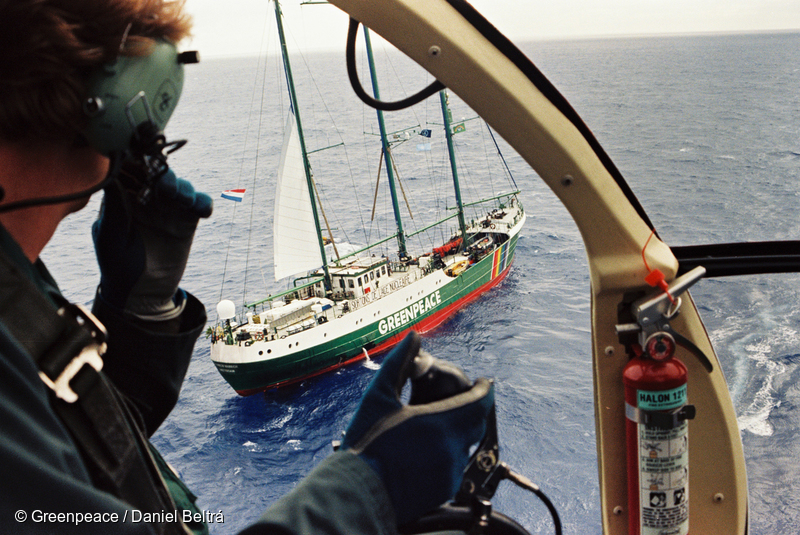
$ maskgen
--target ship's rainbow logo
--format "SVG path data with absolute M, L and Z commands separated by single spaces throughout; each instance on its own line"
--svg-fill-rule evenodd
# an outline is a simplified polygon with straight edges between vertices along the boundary
M 508 258 L 507 257 L 509 241 L 499 247 L 493 254 L 492 278 L 496 277 L 505 270 L 507 263 Z

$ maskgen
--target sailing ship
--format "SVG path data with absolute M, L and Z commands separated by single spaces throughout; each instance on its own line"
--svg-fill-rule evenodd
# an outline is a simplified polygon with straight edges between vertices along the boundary
M 211 358 L 220 373 L 238 394 L 248 395 L 271 388 L 285 386 L 388 350 L 412 329 L 423 334 L 435 328 L 455 312 L 504 280 L 511 267 L 517 240 L 527 218 L 516 190 L 466 204 L 462 201 L 453 143 L 453 127 L 445 91 L 439 93 L 456 203 L 455 213 L 410 235 L 404 231 L 395 184 L 391 152 L 382 111 L 377 111 L 382 147 L 397 231 L 394 235 L 347 255 L 328 260 L 314 187 L 282 21 L 281 5 L 274 3 L 286 79 L 291 104 L 280 161 L 275 203 L 274 246 L 276 280 L 297 275 L 289 289 L 248 304 L 238 311 L 234 302 L 222 299 L 217 308 L 219 323 L 211 329 Z M 412 255 L 405 239 L 453 219 L 458 220 L 458 228 L 439 246 Z M 374 256 L 370 250 L 392 238 L 397 240 L 397 255 Z M 375 98 L 379 96 L 368 30 L 364 30 Z M 464 207 L 480 205 L 482 216 L 467 222 Z

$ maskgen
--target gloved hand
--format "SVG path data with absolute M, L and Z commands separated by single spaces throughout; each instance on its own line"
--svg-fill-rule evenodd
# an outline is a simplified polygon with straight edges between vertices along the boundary
M 163 176 L 156 180 L 147 202 L 143 205 L 137 198 L 137 192 L 114 180 L 105 189 L 105 194 L 99 216 L 91 229 L 101 275 L 99 294 L 105 302 L 121 311 L 149 320 L 168 320 L 178 316 L 184 304 L 184 293 L 177 289 L 187 262 L 195 230 L 199 219 L 209 217 L 212 211 L 212 201 L 208 195 L 195 191 L 189 182 L 176 177 L 172 170 L 168 170 Z
M 390 353 L 368 388 L 345 434 L 342 446 L 363 459 L 379 474 L 388 492 L 400 525 L 410 522 L 452 498 L 458 490 L 469 456 L 470 447 L 480 441 L 485 432 L 487 417 L 494 403 L 493 383 L 485 379 L 478 379 L 467 391 L 442 400 L 420 405 L 402 405 L 401 391 L 413 368 L 413 361 L 419 352 L 420 338 L 413 331 Z

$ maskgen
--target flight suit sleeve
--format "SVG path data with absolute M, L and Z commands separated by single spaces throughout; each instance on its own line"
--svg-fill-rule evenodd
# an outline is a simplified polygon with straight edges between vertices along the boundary
M 108 330 L 108 349 L 103 358 L 104 366 L 103 371 L 116 387 L 134 403 L 144 419 L 147 435 L 151 436 L 174 408 L 192 356 L 194 345 L 206 323 L 205 307 L 193 296 L 187 293 L 185 308 L 174 333 L 163 333 L 147 328 L 147 323 L 131 319 L 107 304 L 100 295 L 96 297 L 92 311 Z
M 384 486 L 378 475 L 361 459 L 349 452 L 340 451 L 328 457 L 299 483 L 297 487 L 278 501 L 252 526 L 243 531 L 241 535 L 397 535 L 395 514 Z

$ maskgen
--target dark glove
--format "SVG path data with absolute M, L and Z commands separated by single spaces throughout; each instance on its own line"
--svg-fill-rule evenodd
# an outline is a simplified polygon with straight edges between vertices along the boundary
M 195 230 L 199 219 L 209 217 L 212 211 L 212 201 L 208 195 L 195 191 L 190 182 L 177 178 L 171 169 L 154 182 L 148 201 L 143 204 L 137 198 L 137 193 L 115 180 L 107 186 L 99 216 L 92 229 L 93 240 L 101 274 L 99 293 L 105 302 L 121 311 L 149 320 L 168 320 L 179 316 L 184 302 L 184 293 L 177 289 L 187 262 Z
M 387 357 L 381 368 L 369 386 L 344 437 L 343 447 L 360 456 L 379 474 L 388 492 L 396 513 L 398 524 L 402 525 L 414 520 L 452 498 L 458 489 L 469 458 L 470 447 L 478 442 L 485 433 L 486 419 L 494 403 L 493 383 L 485 379 L 478 379 L 467 391 L 442 400 L 420 405 L 403 405 L 400 398 L 403 386 L 412 372 L 414 359 L 419 352 L 420 340 L 418 335 L 412 331 Z

